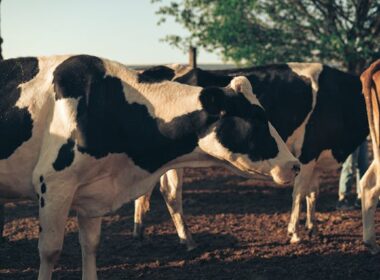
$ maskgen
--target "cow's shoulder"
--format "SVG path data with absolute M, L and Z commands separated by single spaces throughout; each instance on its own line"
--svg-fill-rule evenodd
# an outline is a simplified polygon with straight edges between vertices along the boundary
M 55 87 L 56 99 L 67 98 L 77 98 L 86 95 L 86 91 L 92 86 L 103 80 L 105 73 L 104 63 L 102 59 L 94 56 L 86 55 L 76 55 L 68 58 L 56 67 L 53 74 L 54 78 L 53 82 Z
M 359 77 L 328 66 L 324 65 L 318 79 L 318 89 L 315 107 L 306 127 L 304 142 L 300 159 L 304 163 L 317 158 L 323 150 L 331 150 L 333 156 L 338 162 L 342 162 L 351 153 L 364 141 L 368 133 L 368 127 L 364 99 L 361 93 L 361 87 Z
M 296 130 L 301 128 L 310 113 L 313 109 L 315 98 L 315 93 L 313 90 L 314 76 L 308 74 L 311 72 L 305 70 L 311 68 L 307 65 L 272 64 L 263 66 L 247 68 L 246 70 L 235 71 L 234 75 L 244 75 L 250 80 L 254 92 L 265 109 L 271 122 L 284 140 L 286 140 L 293 135 Z
M 291 63 L 287 63 L 287 65 L 291 70 L 294 73 L 301 77 L 305 77 L 312 80 L 314 82 L 318 82 L 319 75 L 320 75 L 324 68 L 324 65 L 320 63 L 309 63 L 289 62 Z

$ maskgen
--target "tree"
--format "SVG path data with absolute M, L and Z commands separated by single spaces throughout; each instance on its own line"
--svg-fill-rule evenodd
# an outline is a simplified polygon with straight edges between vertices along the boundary
M 159 23 L 163 23 L 168 16 L 173 18 L 190 32 L 190 36 L 183 38 L 176 35 L 169 35 L 164 40 L 177 47 L 187 49 L 190 44 L 200 46 L 208 50 L 218 51 L 224 60 L 229 60 L 239 64 L 258 64 L 293 61 L 319 61 L 330 64 L 337 64 L 351 72 L 360 73 L 365 66 L 380 56 L 380 0 L 182 0 L 172 1 L 168 4 L 160 0 L 151 0 L 160 5 L 157 12 L 160 17 Z

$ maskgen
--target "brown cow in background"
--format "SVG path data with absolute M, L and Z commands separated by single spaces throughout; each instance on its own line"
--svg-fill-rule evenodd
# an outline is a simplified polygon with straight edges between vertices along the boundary
M 365 97 L 368 119 L 373 150 L 374 160 L 361 180 L 362 196 L 363 237 L 363 241 L 372 254 L 376 254 L 380 251 L 380 247 L 376 243 L 376 237 L 374 225 L 374 217 L 376 208 L 380 193 L 380 114 L 380 60 L 376 60 L 361 76 L 361 80 L 363 88 L 363 93 Z

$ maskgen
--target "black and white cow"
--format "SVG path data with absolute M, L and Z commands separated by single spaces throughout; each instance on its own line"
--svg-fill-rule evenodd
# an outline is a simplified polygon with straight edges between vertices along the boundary
M 288 230 L 292 243 L 300 242 L 300 238 L 297 233 L 301 203 L 306 196 L 307 206 L 307 218 L 306 225 L 310 234 L 316 234 L 315 215 L 315 204 L 319 188 L 319 176 L 321 170 L 326 169 L 337 168 L 358 145 L 365 140 L 369 132 L 364 101 L 359 77 L 340 71 L 319 63 L 289 63 L 285 64 L 228 70 L 208 71 L 193 69 L 181 65 L 159 66 L 142 71 L 147 75 L 160 79 L 168 79 L 187 84 L 203 86 L 226 86 L 237 74 L 247 77 L 253 86 L 253 91 L 264 108 L 269 119 L 285 142 L 290 150 L 301 161 L 301 170 L 295 181 L 293 193 L 293 201 L 291 217 Z M 187 228 L 184 221 L 182 206 L 182 178 L 183 170 L 167 172 L 161 179 L 161 189 L 177 230 L 181 243 L 185 243 L 188 249 L 192 249 L 195 245 Z M 141 237 L 143 232 L 142 220 L 149 207 L 149 194 L 135 201 L 135 220 L 134 237 Z
M 167 81 L 158 82 L 143 74 L 130 70 L 118 63 L 91 56 L 81 55 L 77 56 L 30 57 L 0 61 L 0 202 L 22 199 L 38 198 L 40 227 L 39 248 L 41 262 L 38 279 L 50 279 L 53 267 L 59 256 L 64 238 L 64 228 L 70 207 L 78 212 L 84 279 L 97 279 L 95 255 L 100 233 L 101 216 L 120 207 L 123 203 L 133 200 L 150 191 L 163 173 L 171 169 L 189 166 L 225 166 L 242 175 L 249 176 L 257 173 L 270 174 L 278 183 L 285 183 L 293 180 L 299 168 L 298 160 L 291 154 L 277 133 L 269 123 L 262 108 L 253 94 L 249 81 L 243 77 L 233 78 L 226 88 L 200 88 Z

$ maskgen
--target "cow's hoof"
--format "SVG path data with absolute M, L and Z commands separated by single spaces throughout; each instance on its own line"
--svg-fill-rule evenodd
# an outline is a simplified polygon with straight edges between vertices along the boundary
M 371 254 L 374 255 L 378 254 L 380 251 L 380 247 L 374 242 L 369 243 L 365 242 L 364 241 L 364 245 Z
M 300 242 L 301 240 L 296 233 L 294 233 L 291 235 L 290 244 L 296 244 Z
M 182 238 L 180 238 L 180 242 L 179 240 L 180 244 L 186 245 L 187 244 L 187 240 Z
M 139 223 L 135 223 L 134 225 L 133 238 L 139 240 L 143 240 L 144 238 L 144 227 L 143 225 Z
M 186 247 L 188 252 L 189 252 L 197 248 L 198 247 L 197 243 L 196 243 L 193 241 L 188 243 L 187 242 Z
M 180 244 L 182 244 L 186 246 L 186 250 L 189 252 L 197 248 L 198 247 L 197 243 L 196 243 L 191 239 L 180 239 Z
M 318 231 L 316 227 L 312 227 L 312 228 L 307 230 L 307 234 L 310 240 L 311 238 L 312 240 L 312 238 L 317 236 L 318 235 Z

